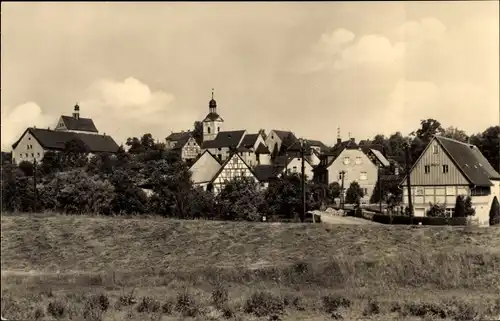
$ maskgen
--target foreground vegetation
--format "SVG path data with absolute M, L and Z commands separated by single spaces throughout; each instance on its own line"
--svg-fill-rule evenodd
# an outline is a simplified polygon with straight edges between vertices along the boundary
M 270 224 L 242 222 L 189 221 L 159 219 L 135 219 L 70 216 L 2 216 L 1 255 L 2 273 L 2 316 L 9 319 L 122 320 L 329 320 L 342 318 L 346 320 L 470 320 L 500 315 L 500 301 L 497 294 L 500 290 L 500 230 L 496 228 L 411 227 L 359 225 L 328 226 L 321 224 Z

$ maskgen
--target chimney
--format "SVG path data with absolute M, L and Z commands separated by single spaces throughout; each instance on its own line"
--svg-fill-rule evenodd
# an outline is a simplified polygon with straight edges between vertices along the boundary
M 80 106 L 79 108 L 78 102 L 74 107 L 74 109 L 73 118 L 77 120 L 79 119 L 79 112 Z

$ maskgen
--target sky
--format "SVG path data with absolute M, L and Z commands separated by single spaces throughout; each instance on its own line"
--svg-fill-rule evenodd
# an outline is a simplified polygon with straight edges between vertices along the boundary
M 173 131 L 187 130 L 206 115 L 213 87 L 224 130 L 245 129 L 253 133 L 261 128 L 291 130 L 298 136 L 334 144 L 339 126 L 342 138 L 367 139 L 378 133 L 388 135 L 396 131 L 406 134 L 418 128 L 421 119 L 436 118 L 446 127 L 455 126 L 474 134 L 499 123 L 499 1 L 430 2 L 215 2 L 85 3 L 1 2 L 1 150 L 10 150 L 10 146 L 28 126 L 55 127 L 60 114 L 71 115 L 75 102 L 79 103 L 81 117 L 91 117 L 100 132 L 112 135 L 119 144 L 128 138 L 150 132 L 155 138 L 163 139 Z

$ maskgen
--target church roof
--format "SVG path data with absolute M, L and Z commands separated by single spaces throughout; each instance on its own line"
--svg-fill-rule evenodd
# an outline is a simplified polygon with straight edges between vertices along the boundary
M 91 132 L 98 132 L 98 131 L 92 119 L 88 118 L 75 118 L 71 116 L 66 116 L 64 115 L 60 117 L 63 121 L 67 129 L 70 130 L 84 131 Z

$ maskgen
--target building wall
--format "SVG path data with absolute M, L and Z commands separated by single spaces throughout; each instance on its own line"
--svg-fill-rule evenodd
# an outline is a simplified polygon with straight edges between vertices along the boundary
M 211 181 L 214 175 L 219 171 L 221 166 L 219 162 L 213 157 L 208 153 L 205 153 L 191 166 L 190 170 L 192 174 L 192 180 L 195 184 L 204 183 Z
M 328 184 L 335 182 L 342 184 L 342 180 L 340 176 L 340 171 L 345 171 L 344 178 L 344 186 L 346 192 L 352 182 L 356 181 L 363 190 L 365 194 L 361 201 L 364 203 L 368 202 L 372 194 L 378 178 L 378 168 L 361 149 L 344 149 L 342 152 L 328 168 Z M 348 163 L 343 162 L 346 158 L 350 159 Z
M 271 165 L 271 155 L 269 154 L 260 154 L 259 156 L 258 163 L 261 165 Z
M 191 137 L 186 144 L 182 149 L 181 158 L 184 160 L 191 159 L 195 159 L 201 152 L 201 147 L 197 144 L 195 139 Z
M 301 157 L 295 157 L 280 174 L 284 173 L 286 171 L 289 173 L 297 173 L 301 174 L 301 171 L 302 161 Z M 313 179 L 313 167 L 306 160 L 304 163 L 304 172 L 306 176 L 306 180 L 308 181 Z
M 45 152 L 43 148 L 38 142 L 32 135 L 28 130 L 21 139 L 17 146 L 12 152 L 12 162 L 18 164 L 23 161 L 26 161 L 33 162 L 35 158 L 38 162 L 42 160 Z
M 248 165 L 252 167 L 253 166 L 257 165 L 257 159 L 256 155 L 253 151 L 250 151 L 246 152 L 238 152 L 238 153 Z
M 277 144 L 278 151 L 281 146 L 282 141 L 274 131 L 271 131 L 267 136 L 266 140 L 265 141 L 266 145 L 271 153 L 272 155 L 276 142 L 278 145 Z
M 220 148 L 212 148 L 206 149 L 211 153 L 218 159 L 223 162 L 224 161 L 229 157 L 230 151 L 229 147 L 224 147 Z
M 311 164 L 314 165 L 318 165 L 320 162 L 320 160 L 318 156 L 314 153 L 313 153 L 308 157 Z
M 224 168 L 215 179 L 213 183 L 213 190 L 214 194 L 220 193 L 225 186 L 227 182 L 228 182 L 237 177 L 249 177 L 253 178 L 256 183 L 258 180 L 250 170 L 246 164 L 237 155 L 233 155 L 231 160 L 228 162 Z
M 450 185 L 468 185 L 468 181 L 466 179 L 438 143 L 436 139 L 433 139 L 414 167 L 410 175 L 412 185 L 419 186 Z M 443 165 L 448 165 L 448 173 L 443 172 Z M 428 166 L 429 172 L 426 173 L 425 167 Z
M 223 121 L 221 120 L 215 120 L 217 121 L 203 122 L 203 141 L 207 141 L 215 139 L 218 133 L 218 132 L 223 131 Z

